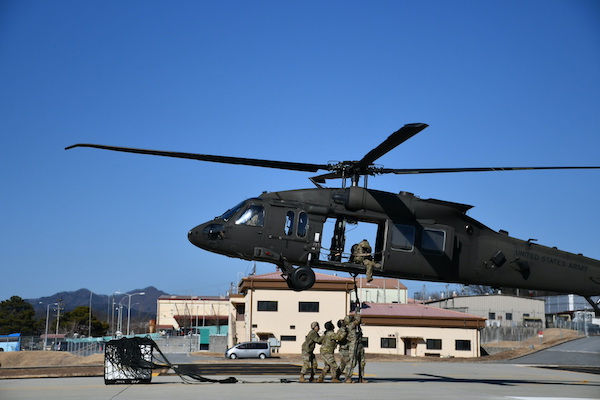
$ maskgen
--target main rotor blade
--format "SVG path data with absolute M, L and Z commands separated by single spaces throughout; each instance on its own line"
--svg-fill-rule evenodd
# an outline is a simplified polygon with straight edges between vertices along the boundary
M 409 139 L 427 127 L 429 125 L 422 123 L 414 123 L 412 124 L 407 124 L 392 134 L 378 146 L 366 154 L 356 165 L 356 169 L 362 170 L 373 163 L 376 160 L 405 141 Z
M 65 148 L 67 150 L 77 147 L 87 147 L 115 151 L 142 154 L 171 157 L 229 164 L 233 164 L 263 167 L 298 171 L 315 172 L 328 169 L 328 165 L 324 164 L 313 164 L 268 160 L 223 156 L 188 153 L 163 151 L 142 149 L 101 145 L 95 144 L 76 144 Z
M 378 174 L 384 174 L 388 173 L 399 174 L 418 174 L 441 173 L 477 172 L 506 171 L 529 170 L 562 170 L 585 169 L 600 169 L 600 166 L 565 166 L 563 167 L 487 167 L 465 168 L 440 168 L 418 169 L 392 169 L 382 168 L 377 171 Z
M 331 179 L 339 179 L 343 178 L 342 171 L 335 171 L 333 172 L 316 176 L 309 178 L 313 182 L 322 184 L 326 183 L 326 180 Z

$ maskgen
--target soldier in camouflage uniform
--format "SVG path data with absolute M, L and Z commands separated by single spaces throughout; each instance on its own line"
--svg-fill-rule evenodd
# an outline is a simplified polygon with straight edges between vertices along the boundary
M 347 337 L 348 332 L 347 329 L 347 324 L 349 320 L 347 316 L 346 318 L 338 320 L 337 325 L 339 329 L 338 330 L 337 335 L 346 337 L 342 340 L 338 341 L 339 346 L 340 360 L 339 369 L 340 373 L 345 371 L 346 367 L 351 361 L 350 352 L 349 348 L 350 344 Z
M 366 268 L 366 276 L 367 282 L 371 282 L 373 279 L 373 269 L 376 265 L 375 261 L 373 261 L 372 253 L 372 249 L 369 243 L 365 238 L 362 241 L 352 246 L 351 251 L 351 262 L 358 264 L 364 265 Z
M 302 352 L 303 366 L 300 375 L 299 382 L 306 382 L 304 375 L 310 370 L 310 376 L 309 381 L 314 381 L 315 372 L 318 367 L 314 351 L 316 344 L 321 344 L 323 340 L 323 337 L 319 336 L 318 332 L 319 330 L 319 326 L 318 322 L 313 322 L 311 325 L 311 329 L 306 336 L 305 340 L 302 346 Z
M 345 332 L 342 334 L 338 334 L 334 332 L 334 327 L 333 322 L 329 321 L 325 323 L 326 331 L 323 336 L 323 341 L 321 345 L 320 351 L 325 363 L 324 367 L 317 381 L 322 383 L 327 373 L 331 373 L 332 378 L 331 382 L 340 382 L 339 377 L 340 373 L 334 356 L 334 352 L 337 345 L 337 341 L 345 339 Z
M 359 363 L 361 372 L 359 381 L 357 382 L 364 383 L 368 382 L 362 377 L 364 373 L 366 363 L 365 359 L 364 346 L 358 339 L 358 331 L 361 320 L 361 316 L 358 312 L 354 317 L 348 316 L 346 318 L 348 322 L 346 326 L 348 334 L 347 339 L 349 342 L 349 349 L 351 362 L 348 362 L 345 373 L 345 383 L 353 383 L 351 378 L 355 367 Z

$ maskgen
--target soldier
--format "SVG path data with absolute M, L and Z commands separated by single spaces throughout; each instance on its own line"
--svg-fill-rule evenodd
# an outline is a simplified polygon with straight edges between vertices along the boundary
M 367 381 L 363 378 L 364 370 L 366 364 L 363 345 L 361 335 L 359 334 L 360 330 L 361 315 L 358 311 L 354 317 L 348 316 L 346 317 L 348 321 L 346 325 L 347 331 L 347 339 L 349 343 L 349 350 L 351 362 L 347 364 L 344 383 L 353 383 L 352 379 L 353 371 L 357 363 L 359 363 L 359 383 L 367 383 Z
M 372 254 L 372 249 L 369 243 L 365 238 L 362 241 L 352 246 L 351 251 L 351 262 L 359 264 L 365 265 L 366 269 L 366 274 L 367 282 L 371 282 L 373 279 L 373 269 L 376 264 L 373 260 Z
M 345 338 L 338 341 L 339 346 L 340 360 L 339 369 L 340 373 L 345 371 L 346 367 L 351 361 L 350 356 L 350 352 L 349 348 L 350 344 L 347 337 L 348 332 L 347 329 L 347 323 L 350 321 L 348 316 L 343 319 L 338 320 L 337 325 L 339 329 L 338 330 L 337 334 L 341 336 L 345 336 Z
M 301 370 L 301 374 L 298 382 L 306 382 L 304 376 L 308 370 L 310 372 L 310 376 L 309 380 L 310 382 L 314 381 L 315 372 L 318 366 L 314 352 L 315 346 L 322 343 L 323 339 L 318 333 L 319 329 L 319 325 L 318 322 L 312 322 L 311 325 L 311 329 L 306 336 L 305 340 L 302 346 L 302 350 L 303 366 Z
M 332 378 L 331 382 L 340 382 L 339 378 L 340 372 L 337 366 L 334 355 L 334 351 L 337 345 L 337 341 L 345 339 L 345 335 L 334 333 L 334 327 L 333 322 L 329 321 L 325 323 L 326 331 L 323 336 L 323 341 L 320 350 L 322 356 L 325 364 L 323 369 L 317 381 L 322 383 L 327 373 L 331 373 Z

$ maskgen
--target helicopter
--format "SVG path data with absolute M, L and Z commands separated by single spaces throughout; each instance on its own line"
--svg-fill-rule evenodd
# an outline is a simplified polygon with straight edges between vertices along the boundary
M 427 127 L 426 123 L 411 123 L 403 126 L 357 161 L 317 164 L 142 149 L 91 144 L 77 144 L 64 148 L 84 147 L 123 152 L 315 173 L 322 170 L 327 172 L 310 178 L 316 188 L 261 193 L 258 197 L 246 199 L 214 219 L 192 228 L 188 233 L 188 240 L 199 248 L 229 257 L 275 264 L 292 290 L 300 291 L 310 289 L 315 282 L 314 268 L 346 272 L 355 275 L 367 272 L 367 259 L 371 262 L 372 274 L 384 277 L 515 288 L 582 295 L 600 315 L 600 308 L 591 297 L 600 294 L 600 261 L 538 244 L 532 239 L 526 241 L 511 237 L 503 229 L 497 232 L 467 215 L 470 205 L 435 199 L 423 199 L 409 192 L 390 193 L 367 188 L 367 177 L 384 174 L 415 174 L 558 169 L 600 169 L 600 166 L 443 168 L 419 169 L 395 169 L 376 166 L 375 161 Z M 347 229 L 359 225 L 369 227 L 374 235 L 374 247 L 368 257 L 356 257 L 346 240 Z M 342 183 L 340 188 L 324 187 L 326 180 L 340 179 Z

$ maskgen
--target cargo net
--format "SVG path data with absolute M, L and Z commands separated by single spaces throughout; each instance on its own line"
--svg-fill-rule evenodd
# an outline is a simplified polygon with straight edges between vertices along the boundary
M 149 337 L 135 337 L 131 338 L 123 338 L 109 341 L 106 345 L 105 350 L 104 375 L 106 384 L 150 383 L 153 369 L 162 369 L 169 368 L 179 375 L 185 383 L 196 383 L 200 382 L 213 383 L 237 383 L 236 379 L 232 377 L 220 380 L 207 378 L 200 375 L 184 371 L 177 365 L 172 364 L 160 350 L 157 344 Z

